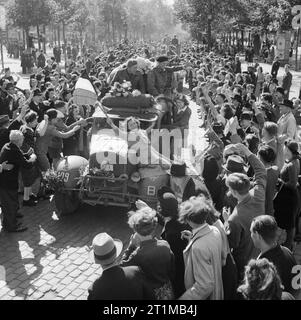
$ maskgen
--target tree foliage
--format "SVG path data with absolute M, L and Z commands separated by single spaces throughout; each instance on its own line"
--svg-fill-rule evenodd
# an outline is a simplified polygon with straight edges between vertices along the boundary
M 85 0 L 73 0 L 72 3 L 72 9 L 71 7 L 72 14 L 68 22 L 73 25 L 75 31 L 77 31 L 82 35 L 84 32 L 86 28 L 90 23 L 91 22 L 91 18 L 87 3 Z
M 56 5 L 53 0 L 12 0 L 8 3 L 7 10 L 8 17 L 12 25 L 23 28 L 27 31 L 31 26 L 35 26 L 43 24 L 47 24 L 50 22 L 55 11 Z
M 176 0 L 174 7 L 176 16 L 192 30 L 206 31 L 208 20 L 208 16 L 212 13 L 212 24 L 213 30 L 217 32 L 222 31 L 229 31 L 235 29 L 242 29 L 245 27 L 250 27 L 262 31 L 274 31 L 291 29 L 292 16 L 291 13 L 292 6 L 300 3 L 300 0 Z

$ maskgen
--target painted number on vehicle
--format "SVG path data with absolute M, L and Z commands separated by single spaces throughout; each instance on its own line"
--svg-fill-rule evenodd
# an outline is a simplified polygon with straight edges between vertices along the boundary
M 61 177 L 65 184 L 66 183 L 69 181 L 70 174 L 67 172 L 58 172 L 58 176 L 60 179 Z
M 156 187 L 152 186 L 149 186 L 148 189 L 148 193 L 147 191 L 148 196 L 156 196 Z

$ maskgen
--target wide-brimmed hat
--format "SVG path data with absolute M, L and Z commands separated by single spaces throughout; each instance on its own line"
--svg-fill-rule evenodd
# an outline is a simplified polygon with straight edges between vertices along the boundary
M 122 241 L 117 239 L 113 239 L 111 236 L 106 233 L 100 233 L 94 237 L 92 244 L 93 250 L 91 253 L 91 255 L 95 263 L 98 264 L 102 265 L 103 267 L 107 267 L 113 264 L 121 254 L 123 249 L 123 245 Z
M 15 89 L 15 85 L 12 83 L 8 83 L 5 88 L 6 90 Z
M 242 113 L 240 117 L 240 121 L 246 120 L 248 121 L 252 121 L 252 114 L 249 112 L 245 112 L 243 113 Z
M 290 100 L 284 100 L 282 104 L 280 104 L 291 109 L 294 109 L 294 103 Z
M 283 95 L 284 97 L 285 93 L 285 90 L 281 87 L 277 87 L 276 89 L 276 93 L 277 92 Z
M 40 89 L 35 89 L 33 92 L 33 97 L 38 96 L 42 96 L 42 93 Z
M 169 58 L 166 56 L 160 56 L 155 60 L 159 63 L 161 63 L 169 61 Z
M 289 140 L 285 142 L 285 146 L 291 151 L 293 155 L 298 156 L 300 155 L 299 150 L 299 146 L 297 142 L 292 140 Z
M 241 156 L 236 155 L 232 155 L 228 157 L 226 164 L 222 166 L 228 173 L 246 173 L 247 171 L 247 167 L 244 161 Z
M 186 171 L 187 167 L 185 163 L 181 163 L 177 164 L 172 164 L 170 171 L 170 175 L 176 177 L 184 177 L 186 175 Z

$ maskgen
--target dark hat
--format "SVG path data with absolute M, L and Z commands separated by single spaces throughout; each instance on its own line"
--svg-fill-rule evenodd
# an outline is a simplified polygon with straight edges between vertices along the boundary
M 41 81 L 44 77 L 43 75 L 39 74 L 36 76 L 37 81 Z
M 161 56 L 157 58 L 156 61 L 160 63 L 169 61 L 169 58 L 166 56 Z
M 185 105 L 186 106 L 190 105 L 189 104 L 189 102 L 187 98 L 184 94 L 178 94 L 174 99 L 174 101 L 182 101 Z
M 224 130 L 224 127 L 222 123 L 214 123 L 212 127 L 214 132 L 219 135 L 222 134 L 223 134 Z
M 209 155 L 204 158 L 204 162 L 203 177 L 207 182 L 211 182 L 215 181 L 219 174 L 219 166 L 217 160 L 213 156 Z
M 42 93 L 40 89 L 35 89 L 33 92 L 33 97 L 37 96 L 41 96 L 42 94 Z
M 290 100 L 283 100 L 285 101 L 281 104 L 291 109 L 294 109 L 294 105 L 292 101 Z
M 14 84 L 10 83 L 8 83 L 5 88 L 7 89 L 5 90 L 11 90 L 9 89 L 15 88 Z
M 247 169 L 244 161 L 240 156 L 236 155 L 230 155 L 227 160 L 226 165 L 223 165 L 223 167 L 227 172 L 232 173 L 246 173 Z
M 175 177 L 184 177 L 186 174 L 186 169 L 187 167 L 185 163 L 181 164 L 174 164 L 172 165 L 170 170 L 170 174 Z
M 283 95 L 285 95 L 285 92 L 283 88 L 281 87 L 277 87 L 276 90 L 276 92 L 278 92 L 282 94 Z
M 235 96 L 234 94 L 233 100 L 238 101 L 236 102 L 242 103 L 242 97 L 240 95 L 236 94 Z
M 288 140 L 285 142 L 285 146 L 291 151 L 293 155 L 299 156 L 300 155 L 299 150 L 299 146 L 297 142 L 292 140 Z
M 252 114 L 248 112 L 243 112 L 245 113 L 242 113 L 240 117 L 240 121 L 246 120 L 248 121 L 252 121 Z
M 9 123 L 10 121 L 9 116 L 7 115 L 0 115 L 0 126 L 2 126 Z

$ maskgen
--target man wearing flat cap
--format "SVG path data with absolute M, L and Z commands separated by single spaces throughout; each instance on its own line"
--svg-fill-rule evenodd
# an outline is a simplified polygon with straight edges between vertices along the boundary
M 140 71 L 138 71 L 138 64 L 137 60 L 131 59 L 127 62 L 127 64 L 123 66 L 118 70 L 114 72 L 117 72 L 112 76 L 114 77 L 110 77 L 110 85 L 112 86 L 116 82 L 121 83 L 121 85 L 124 81 L 128 82 L 131 82 L 133 91 L 134 90 L 138 90 L 142 93 L 145 93 L 145 86 L 144 82 L 143 77 Z
M 33 111 L 35 111 L 38 115 L 38 120 L 39 122 L 43 121 L 44 117 L 45 107 L 42 102 L 43 100 L 43 94 L 40 89 L 35 89 L 33 92 L 32 100 L 30 104 L 29 103 L 29 108 Z
M 169 59 L 167 56 L 161 56 L 156 59 L 157 65 L 148 73 L 147 86 L 148 93 L 156 97 L 162 94 L 168 97 L 172 97 L 172 91 L 177 87 L 174 75 L 175 72 L 183 70 L 183 66 L 168 67 Z

